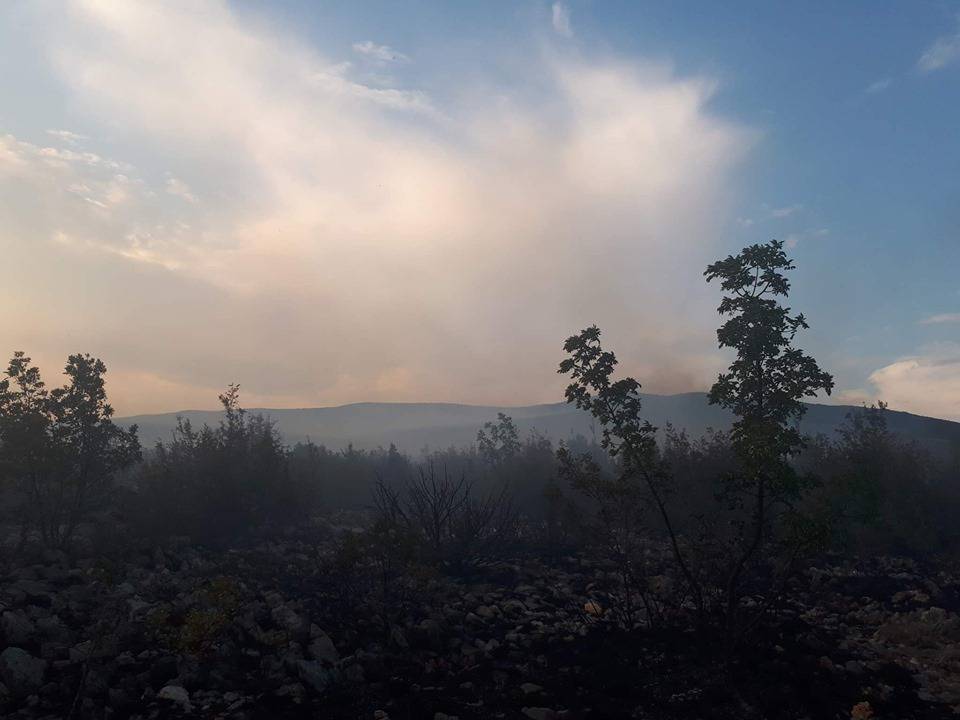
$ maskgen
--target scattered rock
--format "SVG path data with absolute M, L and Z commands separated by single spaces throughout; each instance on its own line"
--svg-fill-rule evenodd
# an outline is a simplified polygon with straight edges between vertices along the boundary
M 523 717 L 532 720 L 564 720 L 575 717 L 650 717 L 650 707 L 677 707 L 672 717 L 734 717 L 703 710 L 705 697 L 725 699 L 715 688 L 704 688 L 709 669 L 688 676 L 669 650 L 655 649 L 648 655 L 606 643 L 615 618 L 609 587 L 610 567 L 579 558 L 550 565 L 526 558 L 503 570 L 483 570 L 467 578 L 430 577 L 430 595 L 415 596 L 400 615 L 385 615 L 375 596 L 352 598 L 354 616 L 346 623 L 328 596 L 297 593 L 316 572 L 314 551 L 293 539 L 282 539 L 248 550 L 219 551 L 169 547 L 157 556 L 152 550 L 124 569 L 114 585 L 102 583 L 94 560 L 18 569 L 0 579 L 0 636 L 13 645 L 0 655 L 0 716 L 37 720 L 72 702 L 78 676 L 88 672 L 80 716 L 158 719 L 191 711 L 199 717 L 232 718 L 324 716 L 374 717 L 388 717 L 387 712 L 445 720 L 461 717 Z M 763 676 L 778 677 L 789 695 L 794 672 L 828 694 L 833 717 L 847 717 L 861 692 L 877 717 L 928 717 L 923 708 L 960 706 L 960 621 L 955 610 L 960 582 L 938 571 L 936 582 L 915 571 L 826 567 L 808 573 L 820 585 L 787 609 L 804 630 L 794 634 L 794 625 L 769 640 Z M 211 600 L 213 580 L 224 574 L 234 597 L 219 605 Z M 736 717 L 761 717 L 748 688 Z M 820 717 L 808 708 L 794 716 Z M 599 680 L 606 691 L 590 695 Z M 361 697 L 364 710 L 352 711 Z
M 558 720 L 558 714 L 553 710 L 549 708 L 539 707 L 524 707 L 522 710 L 522 714 L 526 717 L 532 720 Z

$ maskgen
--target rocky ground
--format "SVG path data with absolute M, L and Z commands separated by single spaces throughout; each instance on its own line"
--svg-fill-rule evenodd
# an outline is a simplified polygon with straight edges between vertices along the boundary
M 343 560 L 332 556 L 330 531 L 324 540 L 296 535 L 238 550 L 202 551 L 184 544 L 83 558 L 47 551 L 0 577 L 0 715 L 6 718 L 349 718 L 354 719 L 467 718 L 812 718 L 946 718 L 960 713 L 960 584 L 954 575 L 892 558 L 812 569 L 801 581 L 803 588 L 775 626 L 764 627 L 755 642 L 724 656 L 693 632 L 612 631 L 597 593 L 603 569 L 571 558 L 549 565 L 530 559 L 491 566 L 459 580 L 428 573 L 405 584 L 351 581 Z

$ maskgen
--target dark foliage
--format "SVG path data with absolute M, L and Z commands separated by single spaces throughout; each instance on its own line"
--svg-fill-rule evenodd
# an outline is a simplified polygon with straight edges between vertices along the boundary
M 15 352 L 0 383 L 0 476 L 14 482 L 23 542 L 35 531 L 46 546 L 61 547 L 67 546 L 82 523 L 104 509 L 116 474 L 141 458 L 136 426 L 124 431 L 112 422 L 113 409 L 107 402 L 104 380 L 106 368 L 103 362 L 88 355 L 75 354 L 69 357 L 64 372 L 68 379 L 64 386 L 48 391 L 38 369 L 23 352 Z
M 778 241 L 752 247 L 708 267 L 707 280 L 719 279 L 726 294 L 718 311 L 728 318 L 717 332 L 720 346 L 736 349 L 737 357 L 711 390 L 710 401 L 732 410 L 737 418 L 729 436 L 715 434 L 695 445 L 669 427 L 661 447 L 656 442 L 657 429 L 643 419 L 638 382 L 632 378 L 611 379 L 618 362 L 614 354 L 601 348 L 599 328 L 591 327 L 568 339 L 564 347 L 569 356 L 560 364 L 560 372 L 571 376 L 566 400 L 592 413 L 603 427 L 603 446 L 617 462 L 615 473 L 607 474 L 590 457 L 577 457 L 562 449 L 559 454 L 563 472 L 598 508 L 597 540 L 620 571 L 623 601 L 631 624 L 637 596 L 649 623 L 656 622 L 662 601 L 679 607 L 690 600 L 700 625 L 717 618 L 730 639 L 740 635 L 760 616 L 755 610 L 747 614 L 740 600 L 748 591 L 755 599 L 751 606 L 765 611 L 777 599 L 799 556 L 820 536 L 821 519 L 800 513 L 799 505 L 811 483 L 790 461 L 804 445 L 795 424 L 803 412 L 802 398 L 832 389 L 833 379 L 792 343 L 796 331 L 807 326 L 802 315 L 793 316 L 776 300 L 790 291 L 784 272 L 793 268 Z M 683 588 L 671 598 L 655 597 L 649 578 L 662 570 L 649 562 L 646 543 L 658 534 L 648 526 L 652 520 L 667 542 Z
M 301 461 L 296 465 L 297 473 L 292 473 L 287 452 L 272 422 L 261 415 L 249 416 L 239 405 L 239 387 L 232 384 L 220 398 L 225 417 L 216 428 L 205 426 L 197 431 L 188 421 L 180 421 L 171 442 L 158 444 L 153 453 L 145 462 L 131 509 L 137 524 L 148 532 L 161 535 L 185 535 L 201 542 L 214 542 L 240 538 L 262 527 L 304 519 L 313 506 L 316 489 Z
M 823 437 L 811 438 L 797 462 L 798 468 L 824 479 L 809 499 L 810 510 L 830 517 L 832 547 L 839 551 L 866 555 L 897 554 L 917 557 L 956 552 L 960 538 L 955 519 L 960 513 L 960 469 L 932 456 L 917 444 L 888 431 L 885 404 L 881 404 L 850 412 L 834 439 Z
M 815 520 L 798 514 L 797 505 L 809 487 L 809 479 L 798 473 L 789 461 L 804 445 L 796 424 L 805 411 L 802 399 L 833 390 L 833 377 L 820 369 L 816 361 L 792 345 L 797 332 L 808 327 L 803 315 L 790 315 L 790 308 L 782 306 L 777 299 L 787 297 L 791 285 L 784 273 L 795 268 L 778 240 L 748 247 L 740 253 L 710 265 L 704 274 L 708 282 L 718 279 L 725 294 L 717 311 L 727 319 L 717 332 L 719 346 L 734 349 L 737 354 L 727 373 L 722 373 L 709 392 L 709 401 L 731 410 L 736 417 L 730 436 L 739 461 L 737 471 L 724 477 L 723 498 L 732 507 L 745 510 L 749 516 L 738 523 L 726 591 L 726 614 L 729 625 L 736 626 L 740 612 L 741 585 L 752 567 L 772 559 L 781 573 L 790 571 L 793 560 L 809 537 L 805 530 L 816 525 Z

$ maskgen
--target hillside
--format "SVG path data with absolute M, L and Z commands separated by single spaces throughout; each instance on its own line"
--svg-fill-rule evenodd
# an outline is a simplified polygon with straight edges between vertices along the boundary
M 425 447 L 438 448 L 471 444 L 483 422 L 495 419 L 498 412 L 510 414 L 523 434 L 534 429 L 556 441 L 580 434 L 590 438 L 594 433 L 591 416 L 563 403 L 508 407 L 437 403 L 358 403 L 338 407 L 291 409 L 254 408 L 249 412 L 266 414 L 275 420 L 284 439 L 291 443 L 308 439 L 332 448 L 345 447 L 350 443 L 359 448 L 395 445 L 406 452 L 417 452 Z M 708 428 L 725 429 L 731 422 L 730 413 L 709 404 L 702 392 L 672 395 L 643 395 L 644 416 L 660 428 L 668 422 L 685 429 L 692 437 L 702 435 Z M 904 412 L 888 411 L 888 426 L 892 431 L 920 442 L 939 455 L 960 444 L 960 423 L 914 415 Z M 216 424 L 222 416 L 216 411 L 191 411 L 126 417 L 117 420 L 122 424 L 138 423 L 142 442 L 148 447 L 157 441 L 169 439 L 180 415 L 195 425 Z M 807 434 L 832 434 L 854 407 L 810 404 L 801 426 Z

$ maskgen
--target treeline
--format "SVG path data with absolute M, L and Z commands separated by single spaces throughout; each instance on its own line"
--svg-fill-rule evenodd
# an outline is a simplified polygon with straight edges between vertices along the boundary
M 149 537 L 186 536 L 199 543 L 235 542 L 339 510 L 372 512 L 382 506 L 384 492 L 403 493 L 426 478 L 453 483 L 479 494 L 503 494 L 520 522 L 539 528 L 541 546 L 547 553 L 569 552 L 584 540 L 586 515 L 602 506 L 597 492 L 563 471 L 565 459 L 588 456 L 596 466 L 596 478 L 613 478 L 621 466 L 598 443 L 579 436 L 557 444 L 534 431 L 522 438 L 511 418 L 502 414 L 479 429 L 475 445 L 408 455 L 393 446 L 370 450 L 334 449 L 308 442 L 285 445 L 271 419 L 241 409 L 238 386 L 230 386 L 220 398 L 224 419 L 216 426 L 195 427 L 181 419 L 170 440 L 142 450 L 134 428 L 116 428 L 103 391 L 104 364 L 90 356 L 73 355 L 66 366 L 67 385 L 50 393 L 27 355 L 17 352 L 0 380 L 0 466 L 7 547 L 34 541 L 53 547 L 69 547 L 79 529 L 120 522 Z M 888 431 L 883 404 L 851 412 L 835 436 L 808 437 L 792 464 L 812 484 L 804 503 L 811 513 L 830 518 L 830 548 L 857 553 L 921 554 L 955 552 L 960 545 L 960 532 L 955 521 L 960 504 L 960 462 L 935 458 L 919 444 Z M 723 479 L 736 471 L 737 459 L 729 432 L 712 431 L 698 439 L 668 425 L 661 432 L 656 451 L 672 477 L 671 502 L 682 503 L 687 511 L 684 533 L 696 532 L 691 519 L 717 515 L 717 494 Z M 529 540 L 533 534 L 529 526 L 517 534 Z
M 527 513 L 536 512 L 537 496 L 555 464 L 551 442 L 535 435 L 521 442 L 510 418 L 502 417 L 479 432 L 477 446 L 429 452 L 415 459 L 393 447 L 362 451 L 351 446 L 336 451 L 310 442 L 284 446 L 273 422 L 261 415 L 250 415 L 238 406 L 238 386 L 232 386 L 220 397 L 224 415 L 219 426 L 195 428 L 186 420 L 179 421 L 171 441 L 158 443 L 146 456 L 133 477 L 123 505 L 127 516 L 141 531 L 155 536 L 184 535 L 203 543 L 237 542 L 248 536 L 305 522 L 317 514 L 345 510 L 369 513 L 382 504 L 387 493 L 396 493 L 427 476 L 455 478 L 461 489 L 470 488 L 473 493 L 499 492 Z M 502 440 L 494 434 L 506 427 L 513 437 Z

